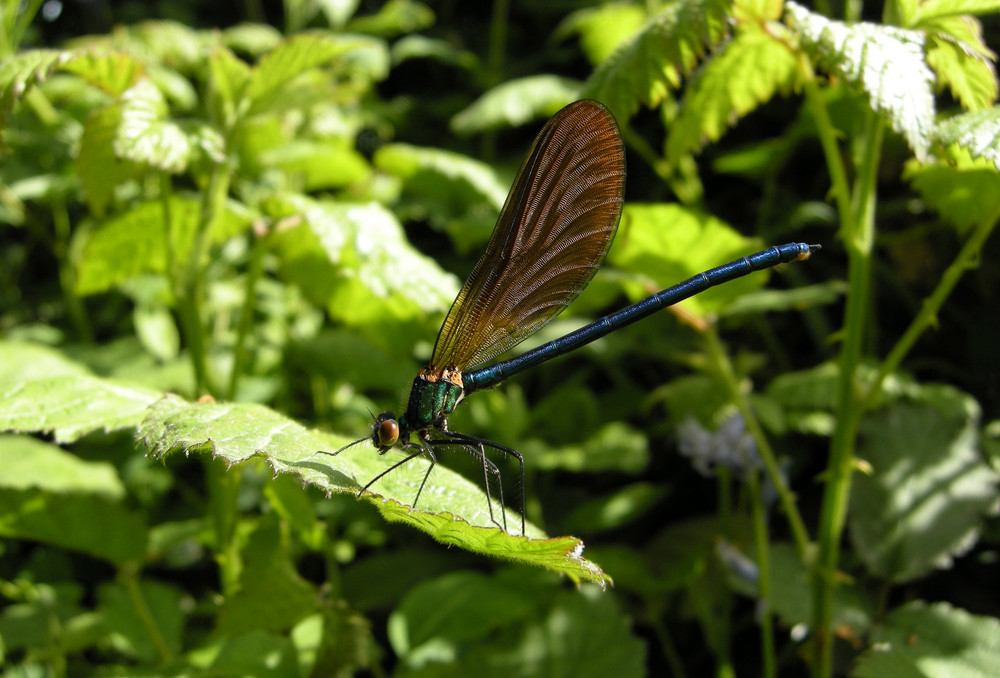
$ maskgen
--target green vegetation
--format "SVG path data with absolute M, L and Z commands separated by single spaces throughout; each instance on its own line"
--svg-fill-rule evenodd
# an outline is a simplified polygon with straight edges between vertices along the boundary
M 994 676 L 1000 637 L 995 572 L 1000 455 L 997 244 L 988 239 L 1000 216 L 1000 112 L 994 59 L 978 18 L 995 23 L 1000 0 L 898 0 L 861 23 L 861 7 L 723 0 L 629 3 L 381 3 L 285 1 L 280 29 L 252 2 L 223 26 L 191 27 L 180 2 L 174 19 L 131 20 L 71 39 L 54 38 L 59 3 L 0 1 L 0 536 L 0 663 L 11 676 L 444 676 Z M 489 236 L 517 166 L 542 122 L 565 104 L 589 96 L 609 105 L 622 127 L 630 165 L 624 215 L 605 267 L 569 310 L 527 343 L 542 342 L 704 269 L 792 239 L 824 245 L 812 260 L 733 281 L 463 402 L 450 426 L 519 449 L 527 461 L 526 488 L 517 487 L 515 465 L 500 459 L 510 526 L 521 490 L 527 495 L 528 536 L 505 534 L 491 524 L 476 460 L 442 455 L 416 508 L 409 506 L 428 462 L 417 458 L 357 496 L 360 488 L 395 460 L 363 444 L 325 456 L 369 432 L 373 412 L 401 407 L 444 314 Z

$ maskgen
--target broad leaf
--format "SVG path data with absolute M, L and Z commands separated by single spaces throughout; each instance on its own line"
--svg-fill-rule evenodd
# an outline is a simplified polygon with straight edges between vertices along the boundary
M 935 131 L 935 139 L 945 145 L 957 144 L 968 151 L 973 158 L 983 158 L 991 162 L 1000 172 L 1000 107 L 996 107 L 956 116 L 938 125 Z
M 825 68 L 861 89 L 868 97 L 872 108 L 886 116 L 894 130 L 903 136 L 918 159 L 926 156 L 934 123 L 933 74 L 925 62 L 925 35 L 921 32 L 863 22 L 855 24 L 832 21 L 793 2 L 786 3 L 788 20 L 798 31 L 805 46 Z
M 75 74 L 113 97 L 118 97 L 129 88 L 135 85 L 145 73 L 146 65 L 132 56 L 121 52 L 96 53 L 91 51 L 77 53 L 63 65 L 62 70 Z
M 123 93 L 121 100 L 121 119 L 112 145 L 117 158 L 176 174 L 185 171 L 192 154 L 191 144 L 180 126 L 166 118 L 167 112 L 166 102 L 160 92 L 150 80 L 144 79 Z
M 940 214 L 942 219 L 953 224 L 963 231 L 978 225 L 994 221 L 1000 213 L 1000 175 L 995 166 L 986 159 L 971 160 L 964 147 L 952 147 L 943 153 L 944 157 L 933 163 L 922 163 L 916 160 L 909 161 L 905 168 L 904 175 L 928 206 Z M 1000 154 L 992 153 L 999 162 Z M 966 140 L 974 144 L 975 138 Z
M 627 41 L 595 70 L 584 86 L 582 97 L 595 99 L 607 105 L 621 122 L 627 121 L 643 105 L 654 107 L 667 97 L 670 91 L 679 87 L 682 76 L 690 71 L 707 50 L 719 43 L 727 33 L 731 2 L 727 0 L 693 0 L 689 2 L 670 3 L 658 14 L 652 17 L 640 31 Z
M 862 420 L 858 456 L 873 466 L 873 474 L 856 476 L 850 507 L 850 533 L 860 556 L 872 573 L 895 582 L 909 581 L 937 568 L 949 567 L 953 557 L 968 550 L 975 543 L 984 517 L 995 503 L 1000 474 L 991 469 L 980 453 L 978 441 L 979 406 L 972 398 L 949 386 L 908 386 L 904 381 L 902 393 Z
M 628 288 L 630 296 L 637 300 L 684 280 L 698 273 L 753 252 L 755 248 L 747 239 L 716 218 L 673 204 L 642 204 L 628 203 L 625 207 L 617 240 L 608 257 L 609 263 L 647 278 L 642 285 L 630 284 Z M 680 303 L 688 312 L 701 315 L 719 310 L 738 296 L 760 287 L 766 279 L 767 273 L 744 277 L 710 289 Z
M 919 26 L 928 33 L 927 62 L 937 76 L 939 89 L 948 88 L 952 94 L 966 109 L 975 111 L 986 108 L 993 104 L 998 94 L 997 76 L 994 64 L 995 57 L 983 41 L 982 28 L 979 22 L 967 17 L 947 17 Z
M 769 100 L 777 93 L 788 95 L 796 79 L 795 57 L 787 47 L 762 30 L 748 26 L 732 40 L 693 77 L 685 94 L 680 114 L 671 126 L 667 147 L 669 161 L 676 165 L 683 156 L 700 149 L 706 141 L 716 141 L 738 119 Z
M 14 104 L 21 99 L 29 88 L 34 87 L 47 79 L 59 65 L 72 58 L 72 53 L 54 50 L 29 50 L 6 58 L 0 66 L 0 111 L 5 112 L 13 108 Z
M 113 467 L 105 462 L 86 462 L 52 445 L 24 436 L 0 435 L 0 462 L 6 470 L 0 483 L 0 514 L 5 517 L 0 523 L 0 536 L 44 543 L 84 553 L 120 565 L 141 560 L 145 552 L 146 528 L 139 516 L 122 501 L 125 492 Z
M 137 437 L 159 459 L 172 452 L 209 453 L 232 464 L 258 457 L 265 458 L 276 473 L 293 473 L 328 492 L 355 492 L 399 459 L 395 454 L 381 456 L 365 443 L 331 456 L 320 453 L 338 449 L 350 440 L 309 430 L 264 406 L 239 404 L 189 403 L 170 397 L 154 404 Z M 442 543 L 459 546 L 474 552 L 545 567 L 576 579 L 603 583 L 607 578 L 597 566 L 580 557 L 583 543 L 572 537 L 547 538 L 533 525 L 527 527 L 528 537 L 514 536 L 497 528 L 490 520 L 486 495 L 477 485 L 437 464 L 428 478 L 417 508 L 409 506 L 427 472 L 427 462 L 421 458 L 412 460 L 374 484 L 362 497 L 376 506 L 387 520 L 406 523 L 423 531 Z M 507 509 L 507 525 L 513 532 L 520 524 L 520 516 Z M 501 509 L 493 499 L 494 513 Z
M 186 612 L 189 608 L 185 603 L 185 592 L 178 587 L 153 580 L 144 579 L 134 583 L 136 587 L 132 588 L 122 582 L 109 583 L 101 587 L 98 593 L 99 604 L 110 638 L 110 645 L 126 656 L 147 662 L 153 662 L 161 659 L 164 649 L 177 654 L 182 648 Z M 155 624 L 150 624 L 150 619 L 155 620 Z M 141 599 L 141 607 L 136 601 Z
M 372 15 L 355 17 L 347 23 L 346 30 L 374 35 L 385 38 L 391 38 L 403 34 L 416 32 L 433 25 L 435 17 L 433 11 L 425 4 L 411 0 L 389 0 L 384 3 L 376 14 Z
M 922 601 L 913 601 L 889 613 L 880 628 L 873 634 L 871 648 L 857 662 L 852 675 L 858 678 L 882 678 L 889 676 L 896 678 L 991 678 L 996 675 L 998 654 L 1000 650 L 1000 622 L 994 617 L 975 615 L 945 603 L 928 604 Z
M 643 25 L 647 17 L 646 11 L 640 6 L 622 3 L 609 3 L 596 7 L 578 10 L 568 15 L 557 27 L 552 38 L 558 40 L 565 36 L 575 34 L 579 35 L 581 47 L 591 64 L 596 65 L 604 61 L 622 44 L 636 33 Z
M 978 15 L 994 13 L 1000 11 L 1000 0 L 926 0 L 918 4 L 917 16 L 920 21 L 941 17 L 964 15 Z
M 578 81 L 553 75 L 536 75 L 510 80 L 488 91 L 478 99 L 453 117 L 450 124 L 451 130 L 458 134 L 469 134 L 497 128 L 517 126 L 538 118 L 548 118 L 560 109 L 577 98 L 581 85 Z

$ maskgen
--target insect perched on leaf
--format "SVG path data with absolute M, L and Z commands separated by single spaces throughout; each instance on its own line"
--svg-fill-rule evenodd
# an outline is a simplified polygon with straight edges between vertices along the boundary
M 525 486 L 523 455 L 508 446 L 447 429 L 447 419 L 465 396 L 492 386 L 519 372 L 573 350 L 710 287 L 778 264 L 806 258 L 820 246 L 793 243 L 771 248 L 702 273 L 519 356 L 490 364 L 492 360 L 539 330 L 572 302 L 592 279 L 611 246 L 622 211 L 625 175 L 624 149 L 618 126 L 608 109 L 597 101 L 581 100 L 564 107 L 544 126 L 519 170 L 486 249 L 454 301 L 439 332 L 430 361 L 415 377 L 403 416 L 385 410 L 376 417 L 370 434 L 329 455 L 370 439 L 381 455 L 398 446 L 408 455 L 370 480 L 360 491 L 365 492 L 384 475 L 422 454 L 431 461 L 411 505 L 415 506 L 437 460 L 435 450 L 461 448 L 473 454 L 482 465 L 490 519 L 497 526 L 507 530 L 499 468 L 487 457 L 488 448 L 513 457 L 520 465 L 521 487 Z M 498 478 L 501 523 L 494 517 L 489 478 Z M 521 498 L 521 535 L 525 531 L 523 490 Z

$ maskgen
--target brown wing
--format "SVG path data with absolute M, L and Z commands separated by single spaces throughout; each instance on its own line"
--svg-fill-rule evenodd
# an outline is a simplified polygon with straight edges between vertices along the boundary
M 602 263 L 615 234 L 622 209 L 625 176 L 624 151 L 618 126 L 608 109 L 596 101 L 585 100 L 570 104 L 554 115 L 539 134 L 518 173 L 486 249 L 453 304 L 438 335 L 430 367 L 463 369 L 481 365 L 527 338 L 560 313 L 584 289 Z

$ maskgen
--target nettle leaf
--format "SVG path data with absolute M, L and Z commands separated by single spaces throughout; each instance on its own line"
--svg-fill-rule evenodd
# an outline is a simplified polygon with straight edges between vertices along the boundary
M 255 111 L 259 112 L 275 99 L 276 93 L 288 83 L 309 70 L 326 64 L 353 51 L 369 49 L 379 45 L 384 54 L 386 64 L 388 64 L 388 52 L 383 43 L 363 36 L 310 33 L 294 36 L 263 57 L 253 70 L 247 86 L 246 95 L 253 104 Z
M 850 507 L 850 533 L 861 558 L 872 573 L 895 582 L 908 581 L 949 565 L 953 557 L 967 551 L 976 541 L 984 516 L 995 506 L 1000 475 L 984 461 L 978 442 L 979 406 L 971 397 L 947 385 L 922 386 L 903 382 L 900 395 L 865 417 L 860 428 L 859 457 L 872 464 L 873 474 L 856 476 Z
M 642 284 L 626 284 L 630 296 L 636 300 L 684 280 L 698 273 L 755 251 L 755 245 L 719 219 L 675 204 L 646 204 L 626 203 L 617 240 L 608 255 L 608 262 L 644 277 Z M 686 311 L 702 316 L 721 309 L 737 297 L 760 287 L 768 276 L 753 274 L 710 289 L 680 303 Z
M 579 35 L 581 48 L 593 66 L 605 61 L 623 43 L 640 29 L 647 18 L 647 13 L 643 8 L 632 4 L 608 3 L 595 8 L 582 9 L 571 13 L 562 20 L 553 33 L 553 40 L 560 40 L 569 35 Z
M 795 84 L 797 68 L 794 55 L 786 46 L 759 28 L 749 26 L 739 33 L 692 78 L 685 94 L 680 114 L 671 126 L 667 147 L 669 161 L 676 165 L 684 155 L 700 150 L 706 141 L 716 141 L 738 119 L 772 98 L 777 91 L 786 96 Z
M 449 127 L 457 134 L 468 134 L 506 127 L 518 126 L 536 118 L 548 118 L 569 103 L 576 99 L 582 85 L 579 81 L 554 75 L 544 74 L 509 80 L 485 93 L 469 106 L 454 116 Z
M 996 661 L 1000 648 L 1000 622 L 994 617 L 974 615 L 945 603 L 928 604 L 922 601 L 913 601 L 889 613 L 880 627 L 875 630 L 871 639 L 871 649 L 859 658 L 851 675 L 859 678 L 882 678 L 889 676 L 901 678 L 990 678 L 996 675 Z
M 673 90 L 680 86 L 681 77 L 692 69 L 708 49 L 718 44 L 727 33 L 731 2 L 727 0 L 694 0 L 689 2 L 671 3 L 663 11 L 652 17 L 640 31 L 622 45 L 594 71 L 583 88 L 582 97 L 595 99 L 606 104 L 620 121 L 628 120 L 642 104 L 652 107 L 658 105 Z
M 395 453 L 381 455 L 364 443 L 333 456 L 319 453 L 339 449 L 351 440 L 309 429 L 265 407 L 247 404 L 189 403 L 173 396 L 154 404 L 136 436 L 156 459 L 174 452 L 207 453 L 233 464 L 257 457 L 264 458 L 276 473 L 293 473 L 328 492 L 357 492 L 361 487 L 398 460 Z M 421 494 L 419 508 L 409 506 L 426 474 L 428 462 L 418 457 L 383 478 L 360 497 L 376 506 L 389 522 L 402 522 L 423 531 L 441 543 L 458 546 L 474 552 L 544 567 L 575 579 L 602 583 L 609 580 L 598 567 L 580 556 L 584 544 L 574 537 L 546 538 L 536 526 L 527 525 L 528 537 L 514 536 L 497 528 L 490 520 L 486 495 L 480 487 L 439 464 L 435 466 Z M 505 508 L 508 526 L 520 526 L 520 516 Z M 493 512 L 501 510 L 494 500 Z
M 180 126 L 166 118 L 168 112 L 166 102 L 161 92 L 149 79 L 143 79 L 123 93 L 120 101 L 121 113 L 113 144 L 113 149 L 117 157 L 141 165 L 176 174 L 185 171 L 192 154 L 192 148 L 187 136 Z
M 970 110 L 979 110 L 990 106 L 998 97 L 998 84 L 994 61 L 995 57 L 983 41 L 981 24 L 970 17 L 942 17 L 918 26 L 928 34 L 927 53 L 927 62 L 937 75 L 939 89 L 948 88 L 954 97 Z
M 55 50 L 28 50 L 6 58 L 0 66 L 0 111 L 10 111 L 16 102 L 22 98 L 28 89 L 42 83 L 62 64 L 70 60 L 74 55 L 70 52 Z
M 77 272 L 76 291 L 82 295 L 99 293 L 140 274 L 150 272 L 161 273 L 166 270 L 167 260 L 166 245 L 172 246 L 174 259 L 183 261 L 193 245 L 202 214 L 201 201 L 196 198 L 175 195 L 168 199 L 169 225 L 164 211 L 164 201 L 157 200 L 141 203 L 125 213 L 102 223 L 91 233 L 84 245 Z M 218 214 L 209 234 L 210 242 L 223 242 L 249 227 L 252 216 L 245 207 L 230 200 Z
M 943 145 L 956 144 L 965 149 L 975 158 L 983 158 L 989 161 L 1000 171 L 1000 106 L 956 116 L 939 124 L 935 130 L 935 139 Z
M 146 408 L 162 396 L 161 392 L 121 382 L 93 377 L 86 368 L 65 358 L 58 350 L 47 347 L 13 342 L 0 342 L 0 365 L 23 366 L 0 372 L 0 385 L 4 406 L 0 412 L 0 430 L 21 432 L 52 433 L 56 441 L 63 443 L 71 442 L 93 431 L 107 432 L 136 427 L 142 419 Z
M 934 124 L 933 73 L 926 65 L 924 49 L 926 36 L 921 32 L 862 22 L 854 24 L 832 21 L 793 2 L 786 3 L 788 20 L 798 31 L 805 47 L 810 50 L 823 66 L 864 91 L 872 107 L 886 116 L 894 130 L 903 136 L 918 159 L 926 157 Z
M 275 244 L 283 263 L 282 273 L 285 278 L 299 285 L 311 299 L 326 306 L 331 315 L 351 325 L 364 325 L 383 321 L 420 317 L 447 309 L 458 291 L 457 279 L 441 270 L 435 261 L 412 248 L 393 214 L 377 203 L 361 204 L 319 202 L 300 199 L 295 201 L 305 219 L 302 225 L 279 234 Z
M 0 435 L 0 462 L 5 470 L 0 482 L 0 532 L 3 537 L 41 542 L 85 553 L 119 565 L 140 560 L 145 552 L 146 527 L 134 511 L 122 502 L 126 491 L 110 463 L 84 461 L 54 445 L 24 436 Z

